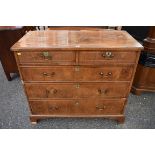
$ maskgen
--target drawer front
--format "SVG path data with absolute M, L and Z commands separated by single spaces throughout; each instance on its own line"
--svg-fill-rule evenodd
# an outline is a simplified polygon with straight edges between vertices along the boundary
M 87 115 L 108 115 L 123 114 L 124 107 L 124 103 L 125 103 L 124 99 L 116 100 L 104 100 L 106 99 L 98 100 L 87 100 L 83 99 L 85 100 L 75 100 L 74 103 L 70 104 L 68 108 L 68 113 L 71 115 L 84 115 L 82 114 Z
M 119 98 L 124 97 L 128 96 L 127 95 L 128 90 L 129 86 L 129 83 L 120 83 L 114 82 L 108 83 L 109 82 L 105 83 L 93 83 L 95 84 L 89 83 L 81 83 L 79 84 L 79 88 L 77 88 L 77 96 L 81 98 L 110 98 L 115 97 L 113 98 L 121 97 Z
M 137 56 L 136 52 L 119 52 L 115 51 L 111 52 L 98 51 L 94 52 L 90 52 L 86 51 L 87 52 L 80 52 L 79 59 L 79 63 L 82 64 L 100 64 L 98 65 L 110 62 L 112 63 L 116 62 L 121 63 L 132 63 L 136 62 L 136 56 Z
M 132 76 L 133 71 L 133 67 L 129 66 L 121 67 L 92 67 L 76 66 L 74 67 L 70 66 L 64 67 L 66 66 L 59 66 L 55 67 L 20 67 L 24 82 L 25 81 L 59 81 L 63 82 L 70 81 L 101 81 L 99 82 L 106 81 L 130 81 Z
M 49 100 L 43 101 L 30 101 L 30 103 L 32 114 L 39 115 L 67 115 L 71 116 L 78 115 L 115 115 L 122 114 L 124 109 L 124 102 L 126 102 L 122 99 L 118 100 L 53 100 L 47 101 Z
M 66 98 L 98 98 L 115 97 L 113 98 L 120 97 L 126 97 L 128 92 L 129 84 L 129 83 L 119 83 L 114 82 L 116 83 L 62 83 L 44 84 L 33 84 L 29 83 L 25 84 L 26 91 L 28 96 L 28 98 L 32 99 L 47 98 L 45 99 Z
M 28 98 L 32 99 L 35 98 L 53 99 L 56 98 L 74 98 L 75 90 L 76 90 L 74 85 L 72 84 L 67 84 L 61 83 L 63 84 L 59 83 L 55 84 L 56 83 L 50 84 L 32 84 L 29 83 L 25 84 L 26 92 L 28 96 Z
M 61 51 L 56 52 L 53 51 L 49 52 L 17 52 L 16 55 L 17 53 L 17 58 L 20 64 L 24 63 L 25 64 L 33 63 L 50 64 L 61 65 L 74 64 L 75 62 L 75 52 L 69 51 L 59 52 Z
M 69 81 L 74 81 L 76 77 L 75 76 L 75 68 L 70 66 L 64 67 L 66 66 L 59 66 L 47 67 L 43 67 L 39 66 L 41 67 L 22 67 L 20 68 L 22 75 L 24 81 L 64 81 L 62 82 Z
M 117 67 L 111 66 L 103 67 L 99 66 L 101 67 L 95 66 L 97 67 L 91 66 L 93 67 L 88 67 L 84 66 L 86 67 L 79 67 L 79 68 L 76 73 L 77 80 L 80 81 L 91 81 L 95 82 L 96 81 L 100 82 L 109 81 L 130 81 L 132 77 L 133 69 L 134 69 L 133 66 L 125 66 L 121 67 L 123 66 Z

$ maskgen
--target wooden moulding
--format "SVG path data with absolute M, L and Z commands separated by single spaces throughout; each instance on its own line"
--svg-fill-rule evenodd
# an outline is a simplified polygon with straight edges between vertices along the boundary
M 38 120 L 46 118 L 59 117 L 98 117 L 114 119 L 121 123 L 125 121 L 124 110 L 131 87 L 136 69 L 141 49 L 144 49 L 138 42 L 125 31 L 107 30 L 82 30 L 78 31 L 70 30 L 48 30 L 46 31 L 41 31 L 29 32 L 12 47 L 15 55 L 26 95 L 27 95 L 31 111 L 30 120 L 32 124 L 36 124 Z M 75 112 L 64 112 L 63 110 L 56 113 L 48 111 L 47 106 L 39 106 L 39 101 L 46 104 L 46 100 L 50 101 L 59 100 L 64 100 L 64 101 L 63 108 L 67 108 L 64 105 L 67 104 L 68 108 L 71 111 L 75 110 Z M 60 76 L 56 75 L 58 78 L 52 81 L 44 80 L 46 78 L 38 78 L 37 75 L 43 72 L 45 67 L 47 72 L 53 67 L 61 67 L 63 70 L 56 69 L 54 73 L 59 74 L 64 73 Z M 110 80 L 108 79 L 98 80 L 98 77 L 94 78 L 90 77 L 92 76 L 100 71 L 99 66 L 107 71 L 113 71 L 115 77 Z M 100 110 L 106 109 L 103 107 L 96 107 L 96 102 L 90 101 L 94 98 L 100 100 L 110 100 L 103 103 L 111 107 L 105 112 L 95 113 L 93 108 Z M 78 110 L 73 108 L 73 107 L 65 102 L 68 100 L 82 100 L 83 104 Z M 72 75 L 71 71 L 65 68 L 70 67 L 76 72 L 76 75 Z M 127 66 L 131 69 L 128 69 L 129 74 L 121 68 L 126 68 Z M 24 71 L 24 68 L 29 68 L 31 72 Z M 82 72 L 82 67 L 86 67 L 89 68 Z M 41 69 L 37 72 L 33 71 L 34 67 L 36 69 Z M 60 104 L 53 101 L 52 105 Z M 85 99 L 89 99 L 90 103 L 84 101 Z M 94 67 L 92 74 L 90 70 Z M 57 111 L 57 106 L 53 109 Z M 117 69 L 112 70 L 113 66 Z M 32 101 L 36 101 L 36 103 L 32 103 Z M 65 78 L 71 81 L 64 80 Z M 58 90 L 55 91 L 56 87 Z M 87 107 L 88 113 L 86 110 Z M 53 107 L 51 107 L 52 111 Z

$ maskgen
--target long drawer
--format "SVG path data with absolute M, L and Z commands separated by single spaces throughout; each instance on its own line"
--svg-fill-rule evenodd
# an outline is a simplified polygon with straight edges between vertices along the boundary
M 26 52 L 16 52 L 17 58 L 19 62 L 19 64 L 33 64 L 33 63 L 37 64 L 41 64 L 56 65 L 71 65 L 75 64 L 76 57 L 75 56 L 75 52 L 71 51 L 48 51 L 36 52 L 32 51 L 34 52 L 28 52 L 24 51 Z
M 137 53 L 135 52 L 125 51 L 127 52 L 122 51 L 124 52 L 116 51 L 94 51 L 96 52 L 90 51 L 92 52 L 86 51 L 82 51 L 84 52 L 80 52 L 79 59 L 79 64 L 85 65 L 89 64 L 88 65 L 94 64 L 97 65 L 101 65 L 107 63 L 135 63 L 136 61 Z
M 121 114 L 123 113 L 125 100 L 123 99 L 119 99 L 121 100 L 54 100 L 34 101 L 30 101 L 30 105 L 32 113 L 32 114 L 37 115 L 74 115 L 112 115 Z
M 20 67 L 22 75 L 24 81 L 43 81 L 41 82 L 48 81 L 59 81 L 63 82 L 78 81 L 101 81 L 99 82 L 106 81 L 130 81 L 132 76 L 133 70 L 133 66 L 122 66 L 114 67 L 116 66 L 102 67 L 94 66 L 90 67 L 82 66 L 74 66 L 76 67 L 70 66 L 55 66 L 45 67 L 40 66 L 36 67 Z
M 41 83 L 26 83 L 25 86 L 26 92 L 28 96 L 29 99 L 45 99 L 72 98 L 102 98 L 111 97 L 117 98 L 126 97 L 128 92 L 129 86 L 130 83 L 126 82 L 108 82 L 106 83 L 51 83 L 47 84 Z

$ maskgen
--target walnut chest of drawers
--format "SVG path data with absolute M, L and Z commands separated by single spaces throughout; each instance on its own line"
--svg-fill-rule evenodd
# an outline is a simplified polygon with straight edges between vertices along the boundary
M 33 31 L 29 32 L 12 47 L 15 55 L 24 89 L 27 96 L 31 112 L 30 119 L 32 123 L 36 123 L 40 119 L 51 117 L 99 117 L 116 119 L 119 122 L 123 122 L 125 117 L 124 112 L 125 107 L 132 83 L 139 57 L 140 52 L 143 47 L 125 31 L 107 30 L 81 30 L 77 31 L 59 30 L 47 30 L 45 31 Z

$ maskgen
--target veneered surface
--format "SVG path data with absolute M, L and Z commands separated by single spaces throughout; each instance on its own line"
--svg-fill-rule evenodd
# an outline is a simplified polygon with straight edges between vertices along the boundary
M 96 49 L 104 49 L 102 50 L 109 49 L 117 49 L 121 50 L 122 49 L 139 50 L 143 49 L 143 46 L 139 43 L 130 35 L 125 31 L 112 30 L 108 30 L 104 29 L 106 30 L 58 30 L 60 31 L 55 30 L 35 31 L 31 31 L 29 32 L 15 44 L 12 48 L 13 51 L 26 50 L 44 50 L 42 49 L 51 50 L 57 50 L 61 49 L 62 50 L 69 49 L 80 50 L 85 49 L 89 50 Z

